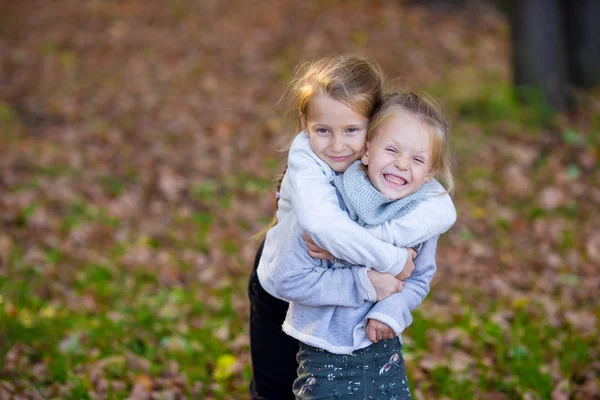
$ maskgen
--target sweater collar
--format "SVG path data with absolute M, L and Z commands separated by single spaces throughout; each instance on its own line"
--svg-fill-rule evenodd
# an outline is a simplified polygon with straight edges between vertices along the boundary
M 428 189 L 428 185 L 424 185 L 414 193 L 398 200 L 391 200 L 375 189 L 369 180 L 364 167 L 360 161 L 356 161 L 342 174 L 335 176 L 333 181 L 336 188 L 340 194 L 347 208 L 351 218 L 361 225 L 367 227 L 378 225 L 388 221 L 405 215 L 414 209 L 420 201 L 426 197 Z

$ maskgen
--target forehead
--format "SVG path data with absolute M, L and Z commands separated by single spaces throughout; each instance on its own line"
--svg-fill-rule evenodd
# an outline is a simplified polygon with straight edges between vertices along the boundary
M 341 122 L 344 123 L 366 123 L 368 119 L 367 117 L 360 114 L 344 103 L 335 99 L 328 95 L 323 93 L 318 93 L 313 95 L 308 104 L 307 113 L 307 118 L 316 122 L 329 123 Z
M 402 111 L 393 114 L 378 127 L 374 140 L 388 141 L 392 141 L 407 147 L 425 151 L 428 151 L 430 147 L 430 131 L 424 123 L 416 116 L 408 112 Z

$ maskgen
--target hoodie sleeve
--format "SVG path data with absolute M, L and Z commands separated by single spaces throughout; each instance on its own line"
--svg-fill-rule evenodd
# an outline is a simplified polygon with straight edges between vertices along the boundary
M 402 292 L 394 294 L 379 302 L 374 305 L 367 315 L 365 319 L 374 319 L 383 322 L 393 329 L 396 335 L 400 335 L 412 322 L 412 318 L 411 311 L 421 304 L 430 291 L 430 284 L 436 270 L 436 263 L 435 259 L 437 243 L 439 235 L 423 243 L 421 251 L 415 259 L 415 269 L 412 275 L 407 280 Z
M 332 267 L 327 267 L 327 262 L 323 260 L 318 260 L 309 256 L 304 240 L 299 234 L 282 250 L 282 261 L 274 273 L 274 284 L 277 295 L 287 300 L 310 306 L 336 306 L 359 307 L 367 301 L 372 302 L 376 301 L 376 292 L 367 275 L 367 268 L 361 267 L 348 267 L 340 265 Z
M 413 247 L 434 237 L 442 234 L 449 230 L 456 221 L 457 215 L 455 207 L 451 198 L 440 183 L 434 180 L 431 184 L 427 197 L 420 202 L 414 210 L 405 216 L 388 221 L 382 224 L 368 229 L 369 232 L 376 237 L 397 246 L 409 247 Z

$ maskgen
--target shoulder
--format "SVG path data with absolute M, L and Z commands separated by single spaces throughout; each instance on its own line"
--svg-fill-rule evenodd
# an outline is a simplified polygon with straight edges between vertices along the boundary
M 308 135 L 303 131 L 302 131 L 297 134 L 292 143 L 290 147 L 290 153 L 291 151 L 300 150 L 307 150 L 312 151 L 310 144 L 310 140 Z

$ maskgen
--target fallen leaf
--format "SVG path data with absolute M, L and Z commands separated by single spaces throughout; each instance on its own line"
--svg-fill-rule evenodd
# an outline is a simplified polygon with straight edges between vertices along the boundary
M 424 356 L 419 362 L 419 367 L 425 371 L 429 372 L 436 368 L 438 366 L 440 366 L 444 364 L 438 359 L 428 356 Z
M 559 206 L 564 204 L 566 200 L 566 196 L 564 192 L 559 189 L 555 187 L 548 187 L 543 189 L 538 196 L 538 202 L 542 208 L 549 210 L 554 209 Z
M 586 243 L 586 251 L 591 260 L 597 263 L 600 263 L 600 233 L 596 232 L 589 237 Z
M 237 359 L 234 355 L 230 354 L 224 354 L 219 357 L 216 362 L 215 369 L 213 373 L 213 377 L 218 381 L 222 381 L 227 379 L 233 375 L 236 370 Z
M 554 389 L 552 392 L 551 397 L 552 400 L 569 400 L 571 395 L 571 392 L 569 382 L 566 380 L 562 380 Z
M 178 200 L 182 191 L 183 191 L 186 186 L 185 181 L 182 176 L 177 173 L 173 170 L 167 167 L 164 167 L 160 169 L 158 181 L 158 186 L 161 191 L 170 202 L 174 202 Z
M 449 366 L 450 370 L 458 373 L 463 372 L 467 370 L 475 364 L 475 359 L 471 355 L 459 350 L 453 352 L 450 358 L 449 362 Z
M 507 191 L 515 195 L 525 196 L 533 191 L 533 185 L 531 181 L 527 175 L 524 169 L 517 165 L 512 164 L 506 167 L 503 172 Z
M 134 378 L 134 383 L 130 394 L 127 400 L 146 400 L 150 399 L 150 394 L 153 386 L 153 382 L 151 378 L 147 375 L 140 375 Z

